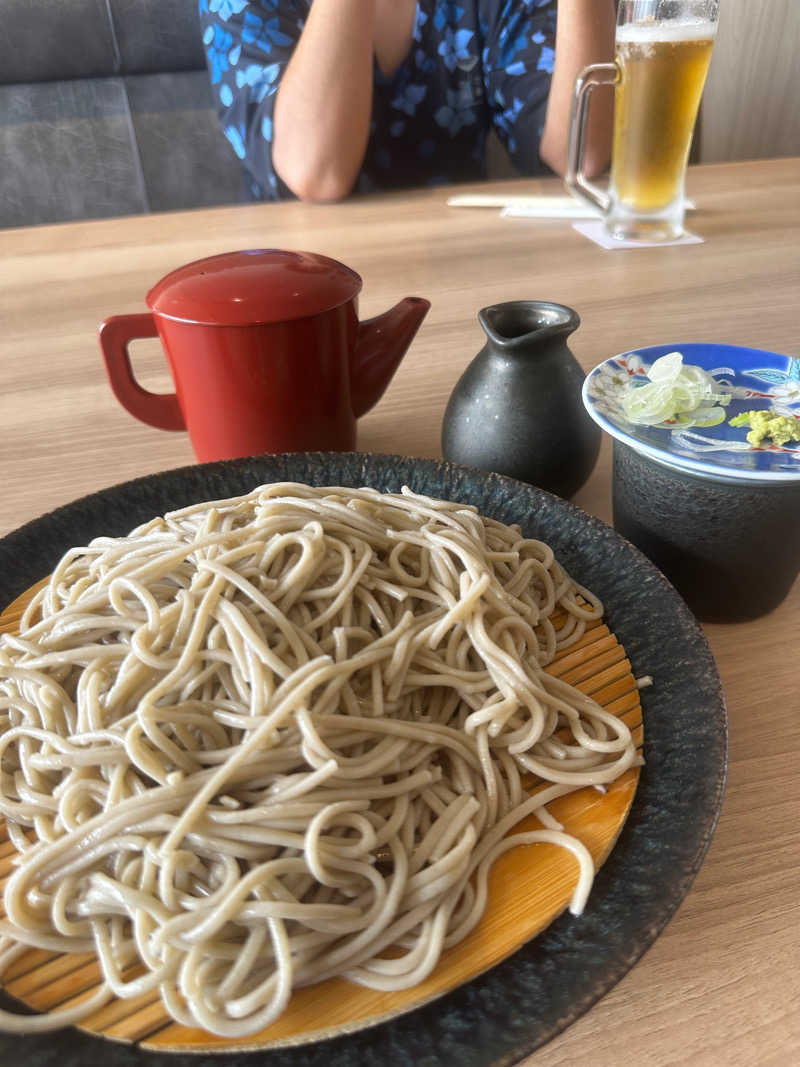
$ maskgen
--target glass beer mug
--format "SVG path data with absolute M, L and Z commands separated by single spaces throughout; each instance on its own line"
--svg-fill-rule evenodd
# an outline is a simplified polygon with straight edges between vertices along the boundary
M 654 241 L 675 239 L 683 233 L 684 182 L 692 136 L 717 29 L 719 0 L 619 0 L 613 64 L 594 64 L 583 69 L 576 82 L 571 122 L 566 184 L 570 192 L 600 209 L 608 232 L 618 239 Z M 601 83 L 614 85 L 614 119 L 611 171 L 608 192 L 591 183 L 582 172 L 590 91 Z

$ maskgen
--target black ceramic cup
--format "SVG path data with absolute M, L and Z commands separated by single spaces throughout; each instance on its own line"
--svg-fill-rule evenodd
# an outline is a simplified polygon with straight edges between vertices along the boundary
M 800 570 L 800 483 L 752 483 L 730 478 L 694 474 L 659 463 L 615 439 L 613 447 L 613 520 L 615 529 L 645 553 L 672 582 L 699 620 L 714 622 L 737 622 L 758 618 L 775 608 L 787 595 Z

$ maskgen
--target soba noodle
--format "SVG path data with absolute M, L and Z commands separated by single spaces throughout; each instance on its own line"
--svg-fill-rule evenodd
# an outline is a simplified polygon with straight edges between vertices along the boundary
M 77 1006 L 34 1017 L 0 1013 L 0 1027 L 24 1033 L 80 1021 L 108 1000 L 157 991 L 174 1020 L 231 1038 L 255 1033 L 281 1015 L 295 988 L 338 975 L 383 991 L 407 987 L 430 975 L 443 950 L 464 938 L 485 910 L 488 867 L 509 846 L 552 841 L 574 853 L 578 874 L 571 910 L 580 913 L 595 873 L 588 849 L 561 829 L 544 805 L 574 789 L 611 782 L 639 759 L 623 722 L 542 669 L 603 613 L 599 600 L 568 577 L 547 546 L 461 505 L 413 495 L 278 483 L 229 500 L 189 507 L 143 525 L 126 538 L 101 537 L 67 553 L 24 614 L 19 634 L 0 637 L 0 809 L 20 859 L 3 892 L 7 919 L 0 921 L 0 974 L 27 948 L 97 953 L 104 979 L 97 992 Z M 505 836 L 522 818 L 536 812 L 542 829 Z M 526 787 L 530 773 L 547 784 L 533 796 Z

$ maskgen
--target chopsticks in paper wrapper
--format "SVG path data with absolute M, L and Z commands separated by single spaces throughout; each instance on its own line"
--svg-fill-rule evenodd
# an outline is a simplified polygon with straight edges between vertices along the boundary
M 514 217 L 582 219 L 600 218 L 600 212 L 589 205 L 570 196 L 532 195 L 461 194 L 449 197 L 446 202 L 449 207 L 501 208 L 501 216 Z M 686 210 L 693 210 L 694 202 L 686 201 Z

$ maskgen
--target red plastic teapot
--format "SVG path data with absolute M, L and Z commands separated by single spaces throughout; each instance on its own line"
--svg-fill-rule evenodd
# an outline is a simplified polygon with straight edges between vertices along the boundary
M 271 452 L 354 449 L 356 442 L 356 420 L 379 401 L 431 304 L 425 299 L 410 296 L 382 315 L 359 323 L 356 303 L 363 279 L 347 266 L 325 256 L 307 252 L 261 249 L 226 253 L 184 265 L 160 280 L 146 296 L 149 313 L 110 316 L 100 327 L 100 343 L 112 390 L 119 401 L 137 419 L 163 430 L 188 430 L 198 460 L 205 461 Z M 175 394 L 154 394 L 135 381 L 127 348 L 132 339 L 159 336 L 175 383 Z

